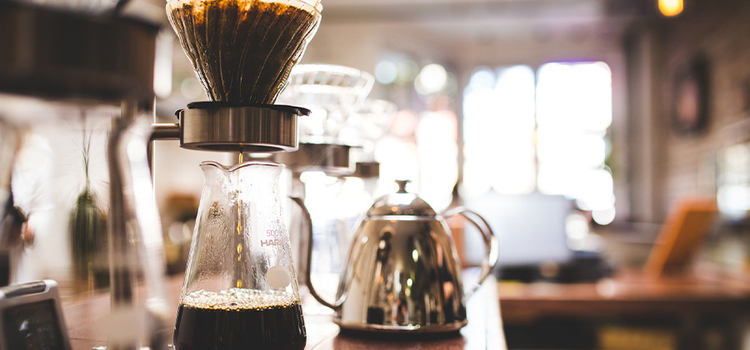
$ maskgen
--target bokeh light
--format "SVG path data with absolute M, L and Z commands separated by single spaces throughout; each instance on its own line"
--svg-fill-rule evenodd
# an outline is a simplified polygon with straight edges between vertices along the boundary
M 428 95 L 442 91 L 446 87 L 448 80 L 448 74 L 446 70 L 442 65 L 436 64 L 429 64 L 422 68 L 415 81 L 415 90 L 422 95 Z
M 378 82 L 384 85 L 389 85 L 395 82 L 398 77 L 398 69 L 397 65 L 393 62 L 389 60 L 383 60 L 378 62 L 374 70 L 374 76 Z
M 681 14 L 684 8 L 684 4 L 683 0 L 658 0 L 658 7 L 661 14 L 667 17 L 673 17 Z

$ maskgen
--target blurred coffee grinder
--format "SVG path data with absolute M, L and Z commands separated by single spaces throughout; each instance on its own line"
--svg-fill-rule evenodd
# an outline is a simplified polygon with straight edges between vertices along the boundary
M 152 189 L 146 147 L 151 131 L 154 101 L 154 66 L 158 24 L 121 15 L 121 3 L 97 1 L 0 2 L 0 153 L 0 212 L 3 222 L 0 252 L 7 257 L 0 264 L 5 283 L 13 284 L 50 277 L 56 279 L 63 295 L 109 286 L 112 312 L 107 320 L 109 349 L 165 349 L 170 325 L 163 288 L 164 262 L 161 228 Z M 33 233 L 34 245 L 23 253 L 18 249 Z M 139 296 L 136 286 L 139 279 L 145 287 Z M 20 230 L 23 223 L 29 228 Z

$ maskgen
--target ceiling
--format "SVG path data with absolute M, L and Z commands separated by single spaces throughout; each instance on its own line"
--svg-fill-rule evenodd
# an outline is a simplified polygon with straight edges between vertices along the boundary
M 423 39 L 455 43 L 467 40 L 489 42 L 521 41 L 565 33 L 572 35 L 595 35 L 610 39 L 618 36 L 630 21 L 652 13 L 656 7 L 653 0 L 321 0 L 323 5 L 323 21 L 321 26 L 349 25 L 371 25 L 416 36 Z M 160 20 L 163 24 L 167 25 L 163 0 L 128 0 L 130 10 L 142 16 Z
M 455 41 L 470 40 L 497 41 L 524 40 L 531 36 L 538 37 L 560 32 L 591 33 L 608 37 L 617 36 L 629 22 L 646 14 L 651 7 L 649 3 L 656 0 L 323 0 L 323 25 L 347 24 L 370 25 L 383 25 L 432 36 L 441 40 Z

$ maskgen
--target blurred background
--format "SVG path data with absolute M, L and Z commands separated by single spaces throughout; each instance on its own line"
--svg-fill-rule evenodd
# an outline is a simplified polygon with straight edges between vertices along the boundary
M 483 214 L 499 239 L 500 258 L 496 270 L 508 348 L 750 349 L 750 230 L 747 223 L 750 198 L 750 1 L 741 0 L 323 0 L 323 19 L 301 62 L 342 65 L 370 73 L 376 79 L 369 98 L 387 101 L 396 106 L 376 122 L 385 129 L 373 146 L 374 160 L 380 163 L 380 177 L 373 186 L 353 177 L 340 182 L 320 173 L 301 174 L 308 186 L 307 201 L 312 213 L 326 218 L 355 217 L 365 212 L 373 197 L 353 197 L 369 185 L 373 196 L 393 192 L 396 179 L 411 179 L 410 188 L 439 211 L 461 205 Z M 153 145 L 154 182 L 164 230 L 168 271 L 179 275 L 184 268 L 203 182 L 200 162 L 211 159 L 230 164 L 237 156 L 182 150 L 176 142 L 158 142 Z M 132 0 L 127 11 L 164 23 L 156 57 L 157 122 L 176 122 L 174 112 L 190 102 L 208 100 L 165 17 L 163 1 Z M 30 246 L 20 279 L 61 278 L 70 258 Z M 463 266 L 479 265 L 483 250 L 480 236 L 461 222 L 450 222 Z M 641 275 L 661 274 L 666 266 L 691 271 L 688 278 L 652 280 Z M 105 167 L 105 158 L 94 146 L 89 167 Z M 337 181 L 336 197 L 323 190 Z M 706 218 L 690 219 L 695 212 L 711 212 Z M 565 289 L 586 283 L 589 289 Z M 32 190 L 35 179 L 26 177 Z M 713 203 L 708 210 L 699 203 Z

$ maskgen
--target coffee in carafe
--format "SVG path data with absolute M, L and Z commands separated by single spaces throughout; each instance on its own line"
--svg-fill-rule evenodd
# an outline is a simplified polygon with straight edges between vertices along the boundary
M 229 168 L 215 162 L 201 163 L 205 179 L 174 332 L 174 345 L 176 350 L 237 349 L 268 350 L 303 350 L 306 344 L 306 335 L 291 247 L 282 212 L 278 181 L 284 165 L 268 162 L 245 162 Z
M 271 293 L 255 293 L 241 289 L 231 289 L 217 293 L 196 293 L 186 296 L 179 307 L 174 338 L 179 349 L 224 349 L 229 350 L 262 349 L 295 350 L 305 348 L 306 336 L 301 307 L 298 300 Z

